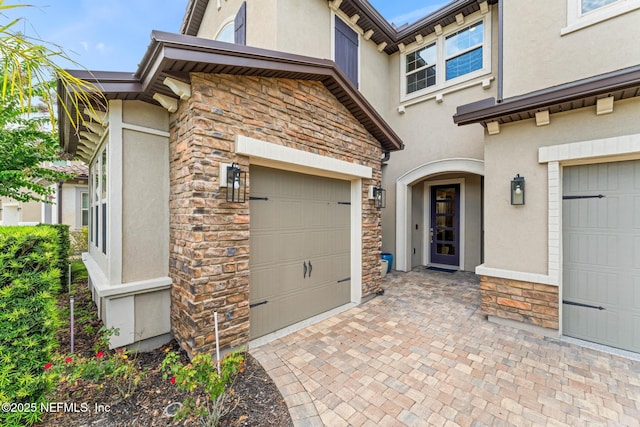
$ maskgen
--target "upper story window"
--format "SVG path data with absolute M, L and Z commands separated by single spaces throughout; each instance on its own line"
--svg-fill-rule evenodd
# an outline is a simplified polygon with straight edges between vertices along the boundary
M 483 64 L 483 22 L 481 21 L 451 35 L 445 38 L 445 48 L 446 80 L 450 80 L 477 70 L 482 68 Z
M 583 14 L 602 7 L 615 2 L 619 0 L 582 0 L 581 3 L 581 13 Z
M 561 35 L 563 35 L 590 26 L 617 16 L 622 15 L 640 8 L 640 0 L 567 0 L 567 26 L 561 30 Z
M 437 55 L 436 48 L 436 44 L 433 43 L 428 46 L 406 55 L 407 89 L 407 93 L 411 93 L 436 85 L 436 61 Z
M 230 22 L 222 28 L 218 34 L 215 38 L 215 40 L 230 43 L 234 43 L 234 23 Z
M 401 61 L 403 84 L 402 100 L 408 99 L 450 86 L 491 72 L 490 55 L 490 18 L 487 17 L 462 27 L 456 26 L 448 31 L 434 37 L 422 46 L 407 52 Z

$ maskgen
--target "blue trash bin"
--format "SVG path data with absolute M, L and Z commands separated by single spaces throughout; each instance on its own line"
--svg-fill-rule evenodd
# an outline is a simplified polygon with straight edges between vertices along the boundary
M 392 268 L 393 260 L 393 255 L 390 253 L 382 253 L 381 256 L 381 258 L 387 260 L 388 262 L 387 274 L 388 272 L 389 274 Z

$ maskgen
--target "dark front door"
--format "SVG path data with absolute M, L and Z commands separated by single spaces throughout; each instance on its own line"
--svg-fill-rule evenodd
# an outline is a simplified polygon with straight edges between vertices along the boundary
M 459 266 L 459 231 L 460 185 L 458 184 L 431 186 L 430 253 L 430 263 L 435 264 L 442 264 L 455 266 Z

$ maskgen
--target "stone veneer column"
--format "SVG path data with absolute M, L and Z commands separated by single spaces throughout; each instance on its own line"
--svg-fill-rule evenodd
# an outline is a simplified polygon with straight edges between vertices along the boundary
M 484 276 L 480 276 L 480 286 L 482 297 L 482 310 L 485 314 L 502 318 L 514 320 L 546 328 L 559 330 L 558 287 L 548 285 Z
M 380 182 L 382 151 L 379 144 L 335 97 L 319 82 L 222 75 L 192 74 L 192 97 L 180 103 L 179 111 L 172 115 L 170 146 L 170 274 L 173 280 L 171 315 L 173 334 L 190 355 L 197 351 L 212 351 L 215 345 L 213 312 L 218 310 L 221 347 L 228 348 L 246 344 L 249 338 L 249 204 L 231 204 L 226 202 L 226 189 L 219 189 L 220 164 L 237 162 L 243 170 L 249 170 L 249 159 L 235 154 L 234 142 L 237 134 L 372 167 L 373 180 L 363 180 L 362 204 L 363 234 L 363 296 L 377 291 L 381 288 L 380 267 L 381 229 L 380 213 L 367 198 L 367 187 Z

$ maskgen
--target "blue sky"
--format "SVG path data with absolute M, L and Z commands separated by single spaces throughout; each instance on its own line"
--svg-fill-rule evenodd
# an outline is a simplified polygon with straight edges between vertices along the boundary
M 29 35 L 61 46 L 68 55 L 84 67 L 93 70 L 126 71 L 135 71 L 150 41 L 150 32 L 154 29 L 178 33 L 188 0 L 6 0 L 4 5 L 29 3 L 32 7 L 15 9 L 0 17 L 0 25 L 6 24 L 9 18 L 21 17 L 25 19 L 15 27 Z M 449 2 L 441 0 L 368 0 L 385 18 L 399 26 L 408 22 L 413 22 Z M 71 64 L 60 64 L 69 68 L 80 68 Z

